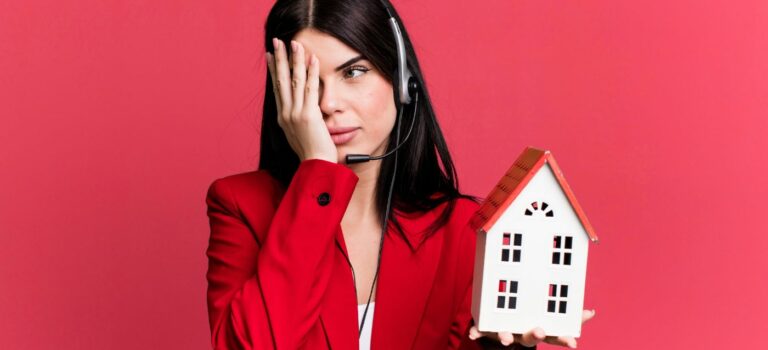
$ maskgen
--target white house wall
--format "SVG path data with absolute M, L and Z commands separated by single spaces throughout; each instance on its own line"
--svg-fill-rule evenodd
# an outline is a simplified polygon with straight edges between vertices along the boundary
M 484 283 L 477 283 L 486 279 L 483 277 L 484 270 L 482 261 L 485 261 L 486 253 L 486 242 L 485 235 L 478 233 L 476 244 L 475 260 L 473 276 L 472 297 L 473 295 L 472 301 L 471 312 L 474 320 L 480 320 L 481 300 L 482 291 L 481 289 Z
M 481 318 L 475 317 L 480 331 L 510 331 L 521 334 L 537 326 L 542 327 L 548 335 L 579 337 L 580 333 L 588 248 L 588 236 L 558 183 L 549 165 L 545 164 L 502 215 L 485 237 L 478 237 L 478 246 L 485 249 L 484 260 L 485 271 L 477 277 L 482 280 L 483 301 L 472 308 L 480 308 Z M 515 310 L 497 310 L 496 303 L 500 279 L 518 281 L 517 304 Z M 552 264 L 553 238 L 556 233 L 573 237 L 573 246 L 570 266 Z M 504 232 L 522 234 L 521 262 L 501 262 L 502 236 Z M 547 312 L 549 285 L 553 283 L 559 285 L 568 285 L 566 314 Z M 522 215 L 535 200 L 541 209 L 542 201 L 548 204 L 548 209 L 554 210 L 554 217 L 545 217 L 542 211 L 535 211 L 533 216 Z M 480 292 L 475 285 L 474 293 Z

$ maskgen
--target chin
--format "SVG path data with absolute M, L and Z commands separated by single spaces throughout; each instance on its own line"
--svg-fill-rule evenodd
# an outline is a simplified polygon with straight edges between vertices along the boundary
M 342 151 L 340 148 L 338 154 L 337 158 L 337 162 L 340 164 L 345 164 L 346 166 L 346 155 L 354 153 L 355 152 L 352 152 Z

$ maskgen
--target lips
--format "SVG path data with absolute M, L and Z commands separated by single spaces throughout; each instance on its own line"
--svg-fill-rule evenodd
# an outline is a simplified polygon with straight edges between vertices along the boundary
M 332 139 L 335 145 L 340 145 L 348 142 L 355 137 L 359 128 L 355 127 L 335 127 L 333 128 L 328 128 Z
M 357 129 L 357 127 L 329 127 L 328 129 L 331 135 L 342 134 L 352 131 Z

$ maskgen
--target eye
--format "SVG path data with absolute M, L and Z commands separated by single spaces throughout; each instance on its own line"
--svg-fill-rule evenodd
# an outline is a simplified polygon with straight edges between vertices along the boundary
M 365 72 L 369 71 L 369 69 L 363 66 L 352 66 L 344 70 L 344 77 L 347 78 L 356 78 L 364 74 L 365 74 Z M 355 72 L 356 71 L 361 72 L 360 74 L 354 75 L 350 75 L 351 72 Z

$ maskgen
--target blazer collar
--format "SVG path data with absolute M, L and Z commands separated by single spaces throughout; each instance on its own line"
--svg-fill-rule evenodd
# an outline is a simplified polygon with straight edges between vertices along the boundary
M 393 214 L 397 219 L 403 231 L 402 235 L 393 226 L 387 230 L 387 234 L 400 237 L 404 239 L 411 251 L 416 252 L 424 242 L 428 228 L 439 216 L 446 207 L 447 203 L 442 203 L 432 210 L 427 212 L 421 212 L 407 213 L 393 208 Z

